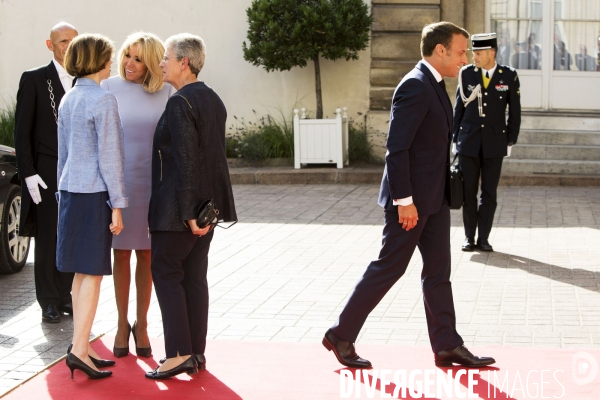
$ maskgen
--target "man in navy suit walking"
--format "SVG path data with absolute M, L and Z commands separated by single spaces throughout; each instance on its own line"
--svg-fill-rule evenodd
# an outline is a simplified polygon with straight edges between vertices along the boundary
M 324 346 L 335 354 L 339 362 L 349 367 L 370 368 L 372 363 L 356 354 L 354 343 L 369 314 L 406 270 L 414 251 L 418 247 L 423 259 L 422 286 L 429 336 L 437 366 L 450 366 L 454 363 L 469 367 L 479 367 L 495 363 L 494 358 L 473 356 L 463 345 L 463 340 L 457 332 L 450 277 L 449 159 L 452 124 L 452 107 L 442 77 L 456 77 L 467 61 L 467 31 L 447 21 L 428 25 L 422 30 L 421 45 L 422 60 L 402 79 L 393 96 L 386 157 L 386 164 L 381 185 L 378 204 L 384 208 L 385 223 L 381 250 L 378 259 L 370 263 L 335 324 L 327 332 L 323 340 Z

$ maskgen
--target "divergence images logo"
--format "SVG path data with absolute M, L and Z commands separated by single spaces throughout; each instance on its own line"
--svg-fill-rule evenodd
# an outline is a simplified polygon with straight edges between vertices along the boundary
M 589 353 L 581 351 L 574 354 L 572 364 L 572 374 L 574 383 L 578 385 L 586 385 L 592 382 L 596 377 L 598 373 L 598 364 L 595 358 Z

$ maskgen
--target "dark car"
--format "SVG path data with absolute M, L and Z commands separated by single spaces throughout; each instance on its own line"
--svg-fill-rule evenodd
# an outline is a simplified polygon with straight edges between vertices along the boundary
M 21 188 L 16 163 L 15 149 L 11 147 L 0 145 L 0 259 L 0 273 L 5 274 L 18 272 L 22 269 L 26 262 L 30 245 L 30 237 L 19 237 L 19 228 L 21 204 Z

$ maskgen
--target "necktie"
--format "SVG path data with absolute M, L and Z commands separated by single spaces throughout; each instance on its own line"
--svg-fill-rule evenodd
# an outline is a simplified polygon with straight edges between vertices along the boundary
M 483 85 L 486 90 L 490 81 L 489 74 L 489 73 L 486 71 L 485 75 L 483 75 Z
M 442 78 L 442 80 L 438 82 L 442 89 L 445 95 L 445 97 L 451 105 L 450 99 L 447 93 L 446 89 L 446 85 L 444 80 Z

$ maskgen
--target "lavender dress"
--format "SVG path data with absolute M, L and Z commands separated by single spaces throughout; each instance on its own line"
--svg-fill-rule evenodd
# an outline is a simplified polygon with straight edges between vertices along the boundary
M 167 100 L 176 90 L 166 82 L 162 90 L 152 94 L 145 92 L 142 85 L 126 81 L 118 76 L 102 81 L 101 87 L 114 94 L 117 99 L 119 112 L 122 123 L 124 135 L 125 159 L 124 174 L 126 192 L 129 199 L 129 207 L 122 210 L 124 228 L 120 235 L 113 236 L 112 249 L 131 250 L 147 250 L 151 248 L 148 227 L 148 211 L 151 192 L 151 162 L 153 137 L 156 125 L 165 108 Z

